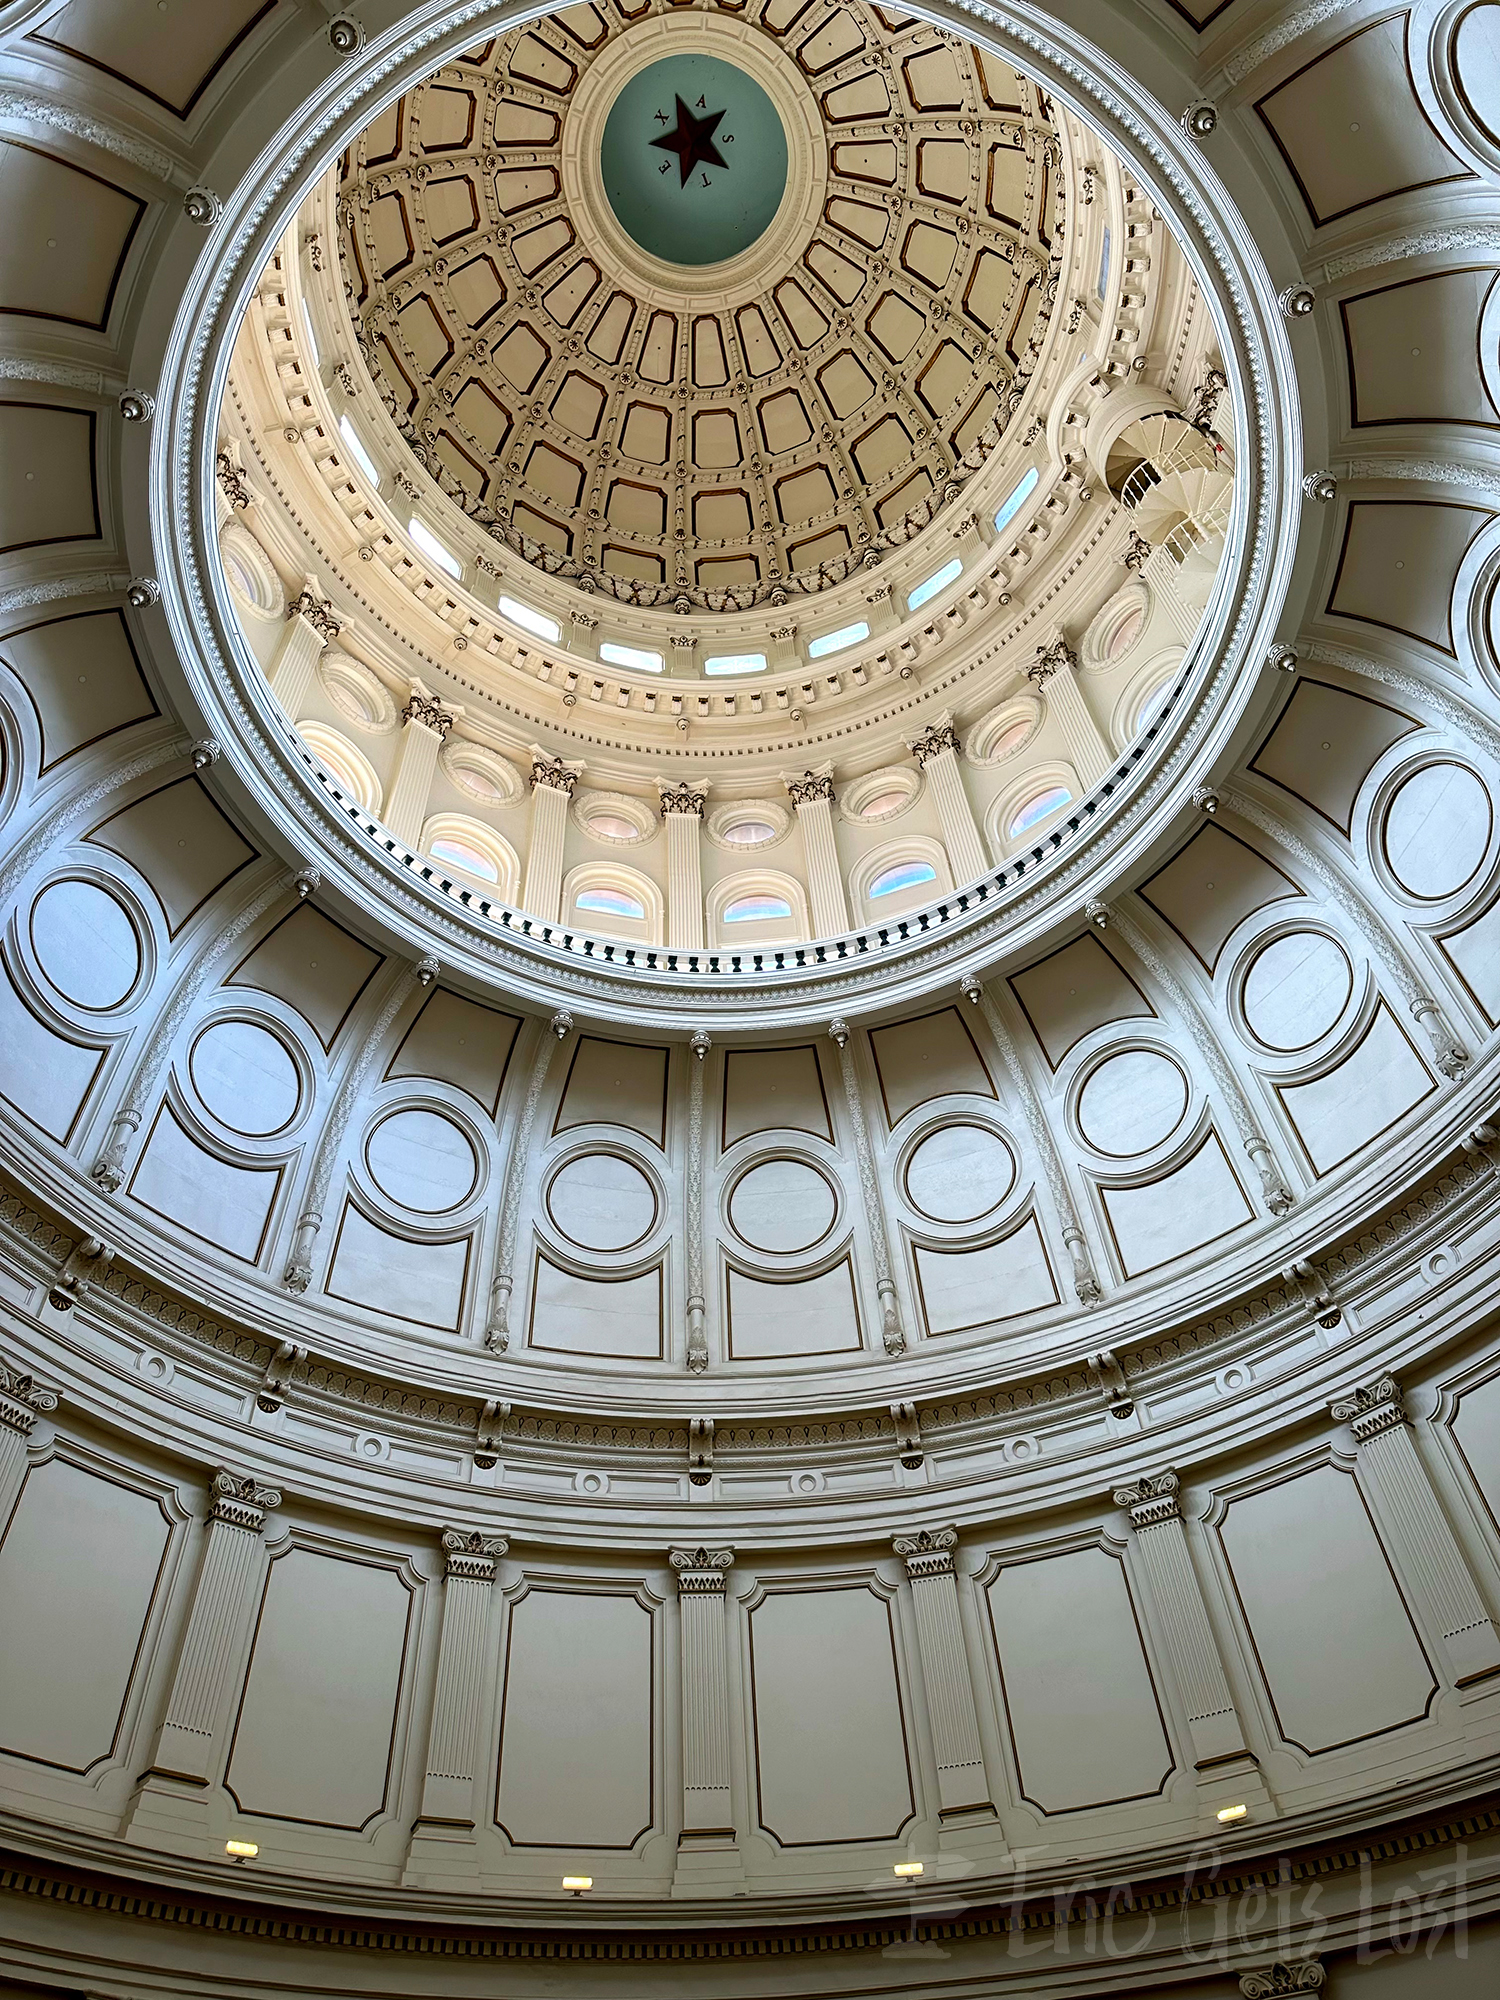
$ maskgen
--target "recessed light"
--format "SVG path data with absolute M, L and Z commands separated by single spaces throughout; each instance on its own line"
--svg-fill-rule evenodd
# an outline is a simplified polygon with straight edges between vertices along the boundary
M 1242 1803 L 1225 1807 L 1218 1811 L 1217 1818 L 1221 1823 L 1233 1822 L 1248 1816 L 1248 1806 Z

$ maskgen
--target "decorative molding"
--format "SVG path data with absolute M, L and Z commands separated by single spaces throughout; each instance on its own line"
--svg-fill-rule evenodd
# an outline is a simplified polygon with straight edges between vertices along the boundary
M 1183 1519 L 1179 1497 L 1180 1479 L 1171 1469 L 1157 1475 L 1143 1476 L 1135 1485 L 1115 1489 L 1113 1495 L 1114 1503 L 1129 1513 L 1133 1527 L 1139 1532 Z
M 909 1578 L 919 1580 L 955 1573 L 954 1551 L 958 1542 L 957 1528 L 948 1527 L 934 1530 L 922 1529 L 914 1533 L 898 1533 L 892 1537 L 892 1551 L 903 1559 Z
M 434 732 L 444 742 L 454 726 L 456 717 L 437 698 L 414 686 L 401 712 L 402 723 L 417 723 Z
M 131 580 L 125 572 L 93 571 L 49 580 L 0 592 L 0 615 L 74 597 L 123 594 Z
M 706 786 L 696 786 L 687 781 L 673 784 L 658 780 L 662 813 L 691 816 L 701 819 L 704 813 L 707 794 Z
M 508 1553 L 509 1542 L 504 1536 L 486 1536 L 476 1531 L 466 1531 L 449 1526 L 444 1529 L 440 1538 L 445 1560 L 446 1579 L 487 1584 L 493 1583 L 498 1561 Z
M 1244 1151 L 1257 1171 L 1266 1208 L 1276 1217 L 1288 1213 L 1295 1203 L 1295 1196 L 1280 1169 L 1271 1146 L 1252 1113 L 1250 1103 L 1222 1048 L 1188 991 L 1125 908 L 1116 906 L 1110 913 L 1118 931 L 1172 1001 L 1205 1062 L 1239 1132 Z M 1092 921 L 1100 922 L 1091 909 Z
M 40 1386 L 29 1373 L 17 1370 L 0 1360 L 0 1424 L 24 1436 L 30 1435 L 38 1415 L 57 1409 L 59 1397 L 53 1392 Z
M 241 1476 L 221 1468 L 214 1476 L 211 1485 L 212 1502 L 208 1520 L 253 1535 L 259 1535 L 264 1531 L 266 1512 L 281 1505 L 282 1493 L 277 1489 L 258 1485 L 253 1478 Z
M 966 975 L 959 987 L 967 1000 L 980 1008 L 1012 1082 L 1044 1172 L 1073 1267 L 1075 1294 L 1081 1304 L 1091 1308 L 1101 1302 L 1103 1293 L 1071 1193 L 1068 1188 L 1056 1142 L 1038 1098 L 983 982 L 973 975 Z
M 1453 727 L 1500 763 L 1500 731 L 1481 713 L 1437 683 L 1411 675 L 1348 648 L 1319 639 L 1301 642 L 1292 660 L 1293 669 L 1299 656 L 1313 663 L 1327 665 L 1374 680 L 1439 713 Z
M 232 511 L 242 511 L 248 508 L 252 497 L 240 460 L 240 447 L 236 439 L 218 449 L 215 462 L 217 483 Z M 289 607 L 288 616 L 295 615 L 296 607 Z M 312 594 L 304 590 L 304 595 Z
M 582 768 L 565 764 L 562 759 L 533 754 L 531 785 L 560 792 L 571 799 Z
M 1363 1444 L 1389 1430 L 1406 1425 L 1409 1421 L 1404 1408 L 1400 1387 L 1392 1376 L 1387 1375 L 1370 1385 L 1356 1389 L 1352 1397 L 1332 1403 L 1329 1410 L 1335 1421 L 1349 1424 L 1358 1442 Z
M 1311 4 L 1283 19 L 1253 40 L 1225 62 L 1225 73 L 1231 82 L 1237 84 L 1278 53 L 1354 5 L 1356 0 L 1316 0 Z
M 1037 646 L 1034 660 L 1026 669 L 1026 677 L 1040 692 L 1047 681 L 1062 668 L 1077 670 L 1079 662 L 1077 651 L 1060 635 Z
M 952 721 L 944 720 L 926 726 L 920 734 L 907 740 L 909 747 L 918 764 L 925 769 L 927 763 L 945 752 L 958 754 L 962 748 Z
M 832 775 L 825 772 L 815 772 L 809 769 L 799 777 L 783 777 L 783 783 L 796 808 L 823 802 L 832 805 L 835 797 Z
M 906 1470 L 916 1471 L 922 1467 L 925 1457 L 918 1410 L 914 1402 L 907 1400 L 890 1404 L 890 1412 L 896 1435 L 898 1461 Z
M 709 1360 L 705 1329 L 706 1301 L 703 1250 L 703 1142 L 705 1057 L 712 1043 L 708 1033 L 701 1028 L 695 1031 L 689 1046 L 694 1059 L 689 1070 L 688 1144 L 684 1178 L 684 1218 L 688 1289 L 686 1304 L 686 1366 L 695 1374 L 705 1373 Z
M 1453 486 L 1481 492 L 1491 499 L 1500 500 L 1500 473 L 1482 466 L 1455 461 L 1391 456 L 1352 459 L 1347 462 L 1340 477 L 1349 481 L 1411 482 Z M 1328 474 L 1308 474 L 1307 479 L 1332 479 Z M 1322 492 L 1311 497 L 1324 498 Z
M 308 578 L 297 596 L 288 602 L 285 615 L 288 620 L 301 616 L 328 641 L 338 636 L 342 628 L 339 620 L 334 616 L 331 601 L 321 596 L 317 591 L 314 579 Z
M 715 1423 L 714 1418 L 705 1416 L 690 1419 L 688 1426 L 688 1467 L 690 1484 L 700 1487 L 710 1485 L 713 1476 L 715 1444 Z
M 1437 1068 L 1451 1080 L 1461 1080 L 1466 1073 L 1471 1058 L 1449 1024 L 1439 1002 L 1423 991 L 1390 931 L 1368 903 L 1348 883 L 1278 817 L 1246 793 L 1226 785 L 1221 802 L 1240 817 L 1259 828 L 1317 878 L 1382 960 L 1408 1004 L 1409 1010 L 1429 1038 Z
M 700 1546 L 695 1549 L 674 1549 L 669 1554 L 669 1563 L 676 1575 L 680 1595 L 724 1596 L 728 1571 L 734 1560 L 734 1549 Z
M 514 1263 L 525 1163 L 530 1158 L 531 1137 L 554 1050 L 572 1030 L 572 1018 L 559 1012 L 540 1036 L 513 1143 L 502 1175 L 501 1222 L 488 1305 L 485 1345 L 492 1352 L 506 1352 L 510 1339 L 509 1308 L 514 1282 Z
M 1272 1996 L 1281 1996 L 1321 1990 L 1327 1981 L 1324 1969 L 1317 1960 L 1310 1958 L 1292 1961 L 1276 1961 L 1268 1968 L 1243 1974 L 1240 1979 L 1240 1991 L 1245 2000 L 1272 2000 Z
M 103 150 L 169 185 L 178 180 L 179 170 L 168 154 L 117 128 L 79 110 L 62 99 L 36 97 L 8 85 L 0 89 L 0 120 L 13 120 L 43 125 L 69 134 Z
M 1125 551 L 1121 559 L 1124 566 L 1138 576 L 1153 553 L 1153 545 L 1133 527 L 1130 531 Z
M 906 1344 L 901 1325 L 879 1185 L 848 1027 L 841 1019 L 833 1021 L 827 1032 L 837 1046 L 844 1090 L 855 1144 L 857 1165 L 867 1224 L 876 1268 L 877 1294 L 881 1310 L 882 1340 L 887 1355 L 904 1353 Z
M 1461 226 L 1407 232 L 1359 246 L 1328 260 L 1323 267 L 1326 282 L 1333 283 L 1363 271 L 1418 257 L 1455 252 L 1500 253 L 1500 228 L 1492 226 Z

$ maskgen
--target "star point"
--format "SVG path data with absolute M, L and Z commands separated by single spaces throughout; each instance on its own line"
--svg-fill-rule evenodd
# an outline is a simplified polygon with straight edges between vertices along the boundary
M 705 164 L 725 168 L 728 164 L 715 144 L 713 136 L 725 113 L 723 109 L 698 117 L 678 94 L 675 98 L 677 121 L 674 129 L 655 138 L 650 142 L 652 147 L 676 154 L 680 169 L 680 186 L 685 188 L 694 170 Z

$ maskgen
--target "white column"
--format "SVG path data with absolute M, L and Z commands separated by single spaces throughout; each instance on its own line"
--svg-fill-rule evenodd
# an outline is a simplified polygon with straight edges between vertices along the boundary
M 584 765 L 566 763 L 533 746 L 532 800 L 526 868 L 521 900 L 524 911 L 549 923 L 559 920 L 568 804 Z
M 783 779 L 795 808 L 802 832 L 807 865 L 813 935 L 816 939 L 837 936 L 850 930 L 847 901 L 835 842 L 832 819 L 834 795 L 830 766 Z
M 0 1361 L 0 1537 L 7 1526 L 23 1485 L 27 1468 L 27 1444 L 38 1414 L 57 1408 L 57 1395 L 39 1387 L 29 1375 L 13 1370 Z
M 683 1817 L 673 1895 L 720 1894 L 729 1881 L 742 1879 L 743 1865 L 737 1849 L 732 1806 L 730 1750 L 731 1727 L 726 1626 L 726 1574 L 733 1561 L 732 1549 L 671 1550 L 669 1559 L 678 1583 L 681 1664 Z
M 668 907 L 666 942 L 670 948 L 697 951 L 704 949 L 705 933 L 700 844 L 700 836 L 707 786 L 685 782 L 672 786 L 659 781 L 666 840 Z
M 315 683 L 318 661 L 329 640 L 338 635 L 340 627 L 327 602 L 318 595 L 314 579 L 309 578 L 299 596 L 290 604 L 277 648 L 266 674 L 268 680 L 289 721 L 295 724 L 306 714 L 308 698 Z
M 1412 1584 L 1430 1621 L 1440 1633 L 1457 1687 L 1464 1687 L 1500 1673 L 1500 1635 L 1474 1583 L 1450 1525 L 1441 1510 L 1416 1450 L 1397 1382 L 1388 1376 L 1331 1407 L 1334 1420 L 1349 1423 L 1358 1445 L 1358 1472 L 1372 1491 L 1382 1523 L 1397 1546 L 1403 1576 Z
M 965 788 L 958 759 L 959 744 L 951 718 L 945 714 L 908 743 L 931 788 L 956 888 L 961 888 L 989 871 L 990 861 Z
M 441 1536 L 446 1562 L 437 1674 L 429 1731 L 421 1807 L 412 1834 L 403 1886 L 439 1887 L 458 1876 L 471 1883 L 480 1875 L 475 1842 L 475 1787 L 479 1750 L 479 1729 L 491 1592 L 498 1560 L 507 1553 L 508 1542 L 449 1527 Z
M 1112 761 L 1112 753 L 1086 703 L 1076 680 L 1077 655 L 1064 639 L 1037 648 L 1037 659 L 1027 674 L 1062 728 L 1071 759 L 1082 786 L 1088 790 L 1105 776 Z
M 713 1042 L 704 1028 L 695 1031 L 689 1044 L 693 1059 L 690 1072 L 688 1148 L 685 1177 L 685 1226 L 688 1275 L 688 1294 L 686 1302 L 686 1365 L 691 1372 L 703 1373 L 709 1364 L 705 1328 L 706 1303 L 703 1250 L 703 1210 L 702 1191 L 704 1062 Z
M 1274 1816 L 1276 1809 L 1245 1738 L 1191 1560 L 1178 1496 L 1180 1483 L 1176 1473 L 1168 1471 L 1114 1492 L 1114 1502 L 1127 1511 L 1136 1535 L 1138 1561 L 1159 1618 L 1174 1679 L 1187 1714 L 1203 1812 L 1210 1827 L 1220 1806 L 1245 1804 L 1256 1819 Z
M 454 715 L 415 681 L 402 713 L 403 727 L 395 771 L 391 780 L 381 817 L 392 836 L 416 851 L 427 815 L 439 753 L 454 721 Z
M 940 1820 L 996 1814 L 989 1792 L 971 1676 L 963 1637 L 953 1553 L 958 1538 L 954 1528 L 893 1537 L 893 1549 L 904 1561 L 911 1587 L 922 1673 L 938 1771 Z
M 202 1559 L 174 1678 L 148 1769 L 133 1800 L 124 1834 L 129 1841 L 201 1854 L 208 1836 L 207 1791 L 219 1777 L 226 1748 L 224 1737 L 232 1681 L 243 1642 L 243 1631 L 262 1564 L 262 1538 L 267 1510 L 280 1505 L 281 1493 L 222 1469 L 214 1477 Z

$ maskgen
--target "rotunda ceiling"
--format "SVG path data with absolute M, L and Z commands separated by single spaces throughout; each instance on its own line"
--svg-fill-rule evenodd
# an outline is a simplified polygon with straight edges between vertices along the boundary
M 1008 65 L 929 23 L 867 4 L 794 6 L 787 1 L 750 20 L 732 12 L 678 14 L 582 4 L 491 40 L 400 99 L 361 134 L 341 163 L 338 206 L 344 272 L 363 354 L 391 414 L 426 467 L 475 520 L 532 563 L 628 600 L 744 609 L 787 584 L 820 589 L 903 544 L 1007 435 L 1049 332 L 1066 228 L 1061 139 L 1044 92 Z

